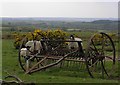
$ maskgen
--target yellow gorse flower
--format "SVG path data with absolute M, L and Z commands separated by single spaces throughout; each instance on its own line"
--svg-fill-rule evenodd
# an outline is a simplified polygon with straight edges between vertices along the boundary
M 37 29 L 33 32 L 36 33 L 41 33 L 43 31 L 39 29 Z
M 29 32 L 24 34 L 16 33 L 14 34 L 15 38 L 15 41 L 14 46 L 17 47 L 15 46 L 20 46 L 21 42 L 22 39 L 26 36 L 28 40 L 41 40 L 42 37 L 47 38 L 53 40 L 60 40 L 58 39 L 62 40 L 66 39 L 67 33 L 59 29 L 55 30 L 51 30 L 51 29 L 44 31 L 39 29 L 35 29 L 34 32 Z

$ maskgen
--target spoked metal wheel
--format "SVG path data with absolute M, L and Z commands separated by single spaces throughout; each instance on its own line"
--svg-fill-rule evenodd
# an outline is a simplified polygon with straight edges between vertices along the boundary
M 110 77 L 112 75 L 113 69 L 115 62 L 115 47 L 113 42 L 109 35 L 106 34 L 101 32 L 101 33 L 93 35 L 90 39 L 89 42 L 88 46 L 86 50 L 86 66 L 89 73 L 92 78 L 96 78 L 95 77 L 99 78 L 103 78 Z
M 35 45 L 35 40 L 33 40 L 34 48 L 34 50 L 33 48 L 31 52 L 29 45 L 28 47 L 26 44 L 28 42 L 28 38 L 26 37 L 24 38 L 23 39 L 20 46 L 19 51 L 18 57 L 19 61 L 19 63 L 21 67 L 25 72 L 30 69 L 33 65 L 39 61 L 41 59 L 37 56 L 41 53 L 37 51 L 35 49 L 36 45 L 35 47 L 36 43 Z M 36 68 L 40 66 L 38 64 L 38 66 Z

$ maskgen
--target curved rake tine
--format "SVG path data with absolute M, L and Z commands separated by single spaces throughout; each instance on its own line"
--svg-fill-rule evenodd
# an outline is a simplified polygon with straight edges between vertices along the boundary
M 5 79 L 10 78 L 15 78 L 17 82 L 18 81 L 19 83 L 23 82 L 21 79 L 16 76 L 12 75 L 8 75 L 10 76 L 6 76 Z
M 66 58 L 68 56 L 71 54 L 76 52 L 76 50 L 72 52 L 67 54 L 63 57 L 61 58 L 57 61 L 53 63 L 49 64 L 38 69 L 33 70 L 33 68 L 32 68 L 27 72 L 25 73 L 31 73 L 41 70 L 51 67 L 56 65 Z M 43 60 L 40 62 L 37 63 L 41 63 Z M 45 61 L 46 58 L 48 57 L 44 58 Z

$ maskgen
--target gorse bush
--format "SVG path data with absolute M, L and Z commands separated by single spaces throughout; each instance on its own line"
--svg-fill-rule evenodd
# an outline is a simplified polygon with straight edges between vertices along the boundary
M 95 42 L 93 43 L 97 45 L 98 43 L 98 45 L 103 43 L 102 42 L 106 43 L 104 42 L 107 41 L 107 37 L 105 36 L 100 35 L 102 34 L 96 34 L 93 38 L 92 40 Z M 116 34 L 112 33 L 107 33 L 113 40 L 116 36 Z
M 41 39 L 54 40 L 65 40 L 69 37 L 67 36 L 70 36 L 70 34 L 65 32 L 62 30 L 58 29 L 54 30 L 49 30 L 51 29 L 45 30 L 37 29 L 32 32 L 24 33 L 15 33 L 13 34 L 15 39 L 14 42 L 14 46 L 17 50 L 18 49 L 20 45 L 23 38 L 26 37 L 27 39 L 27 41 L 36 40 L 40 41 Z M 102 40 L 107 38 L 105 36 L 103 39 L 102 35 L 98 34 L 96 34 L 93 39 L 93 42 L 94 40 L 95 44 L 99 44 L 97 45 L 101 44 Z M 59 43 L 53 42 L 49 42 L 50 45 L 54 47 L 55 46 L 59 45 L 59 44 L 63 42 L 57 42 Z M 112 33 L 108 33 L 108 34 L 111 38 L 115 38 L 116 36 L 116 34 Z
M 14 40 L 15 38 L 14 42 L 14 46 L 17 50 L 18 49 L 20 45 L 22 40 L 26 35 L 26 34 L 15 33 L 13 34 L 14 36 Z
M 21 34 L 23 33 L 15 33 L 13 34 L 15 39 L 14 42 L 14 46 L 17 50 L 19 48 L 22 41 L 25 36 L 27 39 L 27 41 L 34 40 L 39 40 L 40 41 L 42 39 L 55 40 L 65 40 L 67 38 L 68 34 L 65 32 L 59 29 L 55 30 L 49 30 L 51 29 L 44 31 L 39 29 L 35 29 L 37 30 L 34 30 L 34 32 L 25 33 Z M 49 43 L 54 45 L 56 43 Z

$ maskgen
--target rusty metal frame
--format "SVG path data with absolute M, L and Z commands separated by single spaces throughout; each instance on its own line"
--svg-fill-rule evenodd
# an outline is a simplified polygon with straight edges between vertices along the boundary
M 39 57 L 39 53 L 34 55 L 31 55 L 31 58 L 28 59 L 29 62 L 30 60 L 36 58 L 37 55 L 39 58 L 41 58 L 41 60 L 40 60 L 30 68 L 25 69 L 22 65 L 22 63 L 20 53 L 20 49 L 22 48 L 22 44 L 21 45 L 19 51 L 19 61 L 20 65 L 25 72 L 27 74 L 42 70 L 56 65 L 63 61 L 63 60 L 68 61 L 82 62 L 86 64 L 86 67 L 90 76 L 93 78 L 94 78 L 94 75 L 90 72 L 89 63 L 89 57 L 90 45 L 91 41 L 92 43 L 95 48 L 96 55 L 97 55 L 100 57 L 97 57 L 97 59 L 95 63 L 100 62 L 101 62 L 101 65 L 103 69 L 102 72 L 103 73 L 105 72 L 107 76 L 109 76 L 104 66 L 103 61 L 104 57 L 108 57 L 107 56 L 99 56 L 99 52 L 98 51 L 94 44 L 94 41 L 93 43 L 92 39 L 96 34 L 92 36 L 89 40 L 88 45 L 85 51 L 84 51 L 82 46 L 81 43 L 83 41 L 68 40 L 40 40 L 43 47 L 43 54 L 41 54 L 45 56 L 41 56 Z M 51 51 L 50 50 L 46 50 L 44 44 L 45 43 L 47 42 L 57 42 L 55 43 L 60 42 L 77 42 L 79 47 L 78 48 L 78 49 L 68 53 L 62 56 L 57 55 L 59 56 L 57 57 L 51 57 L 50 55 Z M 80 54 L 79 58 L 80 57 L 84 58 L 83 59 L 83 60 L 72 59 L 66 58 L 72 54 L 74 54 L 77 50 Z M 104 35 L 104 36 L 108 36 L 107 37 L 110 41 L 113 47 L 114 52 L 113 63 L 114 65 L 115 63 L 115 47 L 113 42 L 110 36 L 105 33 L 101 32 L 102 33 L 98 33 Z M 47 59 L 50 59 L 57 60 L 56 62 L 52 63 L 49 64 L 44 66 L 42 63 L 43 62 Z M 40 63 L 42 66 L 38 68 L 36 68 Z M 23 43 L 25 39 L 25 37 L 22 41 L 22 43 Z M 56 47 L 54 50 L 55 50 L 58 48 Z

